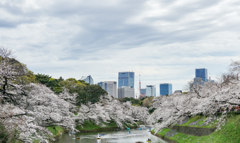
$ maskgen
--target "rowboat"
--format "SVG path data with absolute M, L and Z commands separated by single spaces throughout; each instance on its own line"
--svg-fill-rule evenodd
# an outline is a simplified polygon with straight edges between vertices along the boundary
M 101 139 L 101 137 L 98 133 L 97 139 Z

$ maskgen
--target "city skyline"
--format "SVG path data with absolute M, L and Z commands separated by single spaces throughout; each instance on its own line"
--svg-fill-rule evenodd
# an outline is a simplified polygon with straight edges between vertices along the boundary
M 16 59 L 27 65 L 29 70 L 35 73 L 46 74 L 56 78 L 61 76 L 65 79 L 70 78 L 80 79 L 82 75 L 92 75 L 95 83 L 102 81 L 118 81 L 117 74 L 120 71 L 134 71 L 136 75 L 142 74 L 142 87 L 149 85 L 157 85 L 160 83 L 168 82 L 173 84 L 173 91 L 181 89 L 194 77 L 194 69 L 203 67 L 209 70 L 209 74 L 213 80 L 228 70 L 228 66 L 232 60 L 238 60 L 240 53 L 240 34 L 239 1 L 235 0 L 230 0 L 213 1 L 205 0 L 193 2 L 188 0 L 176 1 L 159 1 L 155 0 L 145 1 L 133 1 L 129 2 L 125 0 L 113 1 L 102 0 L 101 2 L 93 0 L 87 2 L 70 0 L 66 1 L 52 0 L 51 2 L 44 0 L 40 1 L 31 0 L 5 1 L 0 2 L 1 11 L 0 28 L 0 44 L 14 52 Z M 139 87 L 136 83 L 135 89 Z M 135 77 L 136 82 L 139 77 Z M 157 88 L 157 94 L 160 90 Z
M 149 93 L 153 95 L 154 96 L 160 96 L 161 94 L 161 87 L 160 89 L 161 84 L 169 84 L 171 89 L 170 94 L 174 93 L 176 91 L 187 91 L 190 89 L 184 89 L 187 87 L 185 87 L 181 89 L 176 89 L 172 88 L 174 87 L 172 83 L 159 83 L 159 84 L 159 88 L 155 88 L 158 87 L 158 86 L 154 85 L 146 85 L 145 87 L 141 86 L 140 92 L 139 89 L 139 84 L 135 84 L 135 72 L 133 71 L 126 71 L 124 72 L 118 72 L 118 81 L 121 79 L 122 83 L 124 81 L 123 78 L 124 78 L 128 79 L 125 81 L 127 81 L 125 86 L 128 87 L 131 87 L 127 85 L 131 84 L 130 83 L 129 81 L 130 76 L 130 72 L 132 74 L 133 82 L 132 84 L 136 86 L 134 86 L 135 91 L 134 95 L 138 97 L 142 95 L 140 94 L 143 93 L 145 94 L 141 96 L 148 96 Z M 191 79 L 188 81 L 193 81 L 194 83 L 194 84 L 202 82 L 206 82 L 210 80 L 208 76 L 208 69 L 204 68 L 196 68 L 195 71 L 195 76 Z M 152 94 L 152 92 L 153 91 L 149 91 L 148 87 L 154 87 L 154 90 L 155 94 Z M 95 83 L 102 87 L 104 82 L 100 81 L 102 82 Z M 117 81 L 117 86 L 118 88 L 125 87 L 123 86 L 118 84 L 118 82 Z M 201 79 L 200 81 L 194 79 Z M 211 80 L 211 82 L 214 82 L 214 80 Z M 142 82 L 141 80 L 141 84 L 142 86 Z M 159 93 L 158 90 L 156 89 L 159 89 Z M 139 77 L 140 79 L 140 74 Z M 144 81 L 143 82 L 144 84 Z
M 0 0 L 0 129 L 0 142 L 35 142 L 44 143 L 53 142 L 57 143 L 96 142 L 114 142 L 119 143 L 136 142 L 184 142 L 231 143 L 240 142 L 239 132 L 240 126 L 240 70 L 240 0 L 100 0 Z M 137 128 L 141 130 L 131 130 Z

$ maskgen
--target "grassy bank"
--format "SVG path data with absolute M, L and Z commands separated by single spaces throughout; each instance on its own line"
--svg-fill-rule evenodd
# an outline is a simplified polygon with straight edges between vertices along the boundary
M 156 134 L 163 136 L 161 137 L 166 137 L 174 141 L 181 143 L 226 143 L 236 143 L 240 142 L 240 115 L 228 115 L 227 122 L 224 126 L 221 127 L 221 130 L 213 132 L 212 134 L 205 136 L 200 136 L 202 137 L 197 136 L 189 135 L 181 133 L 177 133 L 173 131 L 169 128 L 166 128 Z M 183 126 L 198 127 L 207 128 L 216 126 L 216 121 L 209 125 L 201 126 L 202 122 L 203 123 L 206 118 L 198 116 L 191 118 L 189 121 L 182 125 L 179 126 Z M 194 122 L 198 122 L 196 124 L 192 125 L 190 124 Z
M 110 121 L 109 123 L 102 123 L 98 125 L 92 122 L 86 120 L 83 125 L 77 125 L 76 129 L 82 132 L 89 132 L 102 131 L 106 131 L 111 130 L 120 129 L 114 121 Z M 130 125 L 132 126 L 125 124 L 124 123 L 124 127 L 136 128 L 137 127 L 136 123 L 135 125 Z
M 47 127 L 47 128 L 53 135 L 51 138 L 59 139 L 61 137 L 61 133 L 62 134 L 67 131 L 63 128 L 58 126 L 50 126 L 52 127 Z M 35 142 L 37 142 L 36 140 Z
M 191 118 L 185 123 L 177 126 L 186 126 L 191 127 L 206 128 L 213 128 L 217 126 L 217 122 L 219 121 L 216 120 L 213 122 L 209 124 L 205 125 L 204 124 L 205 120 L 206 122 L 207 117 L 200 116 L 196 116 Z
M 57 126 L 53 126 L 51 127 L 47 127 L 49 131 L 54 135 L 52 136 L 57 136 L 61 134 L 62 132 L 63 134 L 65 130 L 61 127 Z

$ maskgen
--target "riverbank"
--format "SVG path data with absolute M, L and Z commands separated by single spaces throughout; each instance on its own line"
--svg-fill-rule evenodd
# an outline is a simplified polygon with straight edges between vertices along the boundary
M 86 120 L 83 125 L 77 125 L 76 128 L 78 130 L 81 132 L 93 132 L 102 131 L 106 131 L 121 130 L 114 121 L 110 121 L 109 123 L 102 123 L 98 125 L 94 123 L 87 120 Z M 124 124 L 124 126 L 123 124 L 124 128 L 128 128 L 126 127 L 133 128 L 137 128 L 138 126 L 138 124 L 130 125 L 132 124 Z M 140 123 L 139 121 L 138 123 Z
M 240 115 L 237 115 L 231 114 L 227 116 L 227 121 L 225 125 L 221 127 L 222 128 L 218 131 L 213 132 L 208 134 L 209 135 L 201 135 L 197 133 L 194 135 L 186 134 L 187 130 L 185 133 L 176 131 L 176 127 L 181 129 L 182 127 L 182 130 L 196 129 L 201 129 L 210 130 L 215 128 L 217 124 L 218 120 L 213 121 L 211 124 L 205 125 L 204 124 L 205 120 L 206 122 L 206 117 L 198 116 L 191 118 L 185 123 L 181 125 L 176 125 L 175 127 L 171 128 L 166 128 L 156 134 L 159 137 L 169 142 L 177 143 L 200 143 L 198 142 L 205 143 L 215 143 L 215 142 L 219 143 L 223 143 L 227 142 L 229 143 L 240 142 L 240 136 L 239 138 L 240 130 Z
M 102 123 L 98 125 L 94 123 L 87 120 L 86 120 L 83 125 L 78 125 L 77 124 L 76 129 L 80 131 L 80 133 L 100 132 L 103 131 L 111 131 L 122 130 L 122 129 L 118 127 L 116 123 L 113 121 L 108 122 L 110 123 Z M 47 129 L 54 135 L 50 137 L 49 140 L 52 141 L 54 141 L 50 139 L 54 138 L 55 141 L 59 140 L 62 136 L 64 133 L 68 133 L 69 132 L 65 129 L 61 127 L 57 126 L 53 126 L 51 127 L 47 127 Z M 128 127 L 132 129 L 137 128 L 139 123 L 140 124 L 142 123 L 140 122 L 136 122 L 138 123 L 133 125 L 127 124 L 129 125 L 125 124 L 124 125 L 125 130 Z M 38 143 L 40 141 L 36 140 L 35 139 L 34 143 Z
M 50 126 L 52 127 L 47 127 L 47 129 L 54 135 L 50 137 L 49 140 L 52 141 L 53 141 L 52 138 L 55 140 L 57 140 L 61 138 L 61 135 L 69 131 L 67 131 L 67 130 L 61 127 L 57 126 Z M 34 143 L 38 143 L 37 139 Z

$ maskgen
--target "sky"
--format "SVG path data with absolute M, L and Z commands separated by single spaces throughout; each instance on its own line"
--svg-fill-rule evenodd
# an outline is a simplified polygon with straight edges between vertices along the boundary
M 227 72 L 229 65 L 232 60 L 240 60 L 240 0 L 120 0 L 30 0 L 0 0 L 0 45 L 13 51 L 16 59 L 23 63 L 36 74 L 38 73 L 50 75 L 54 78 L 58 78 L 61 76 L 65 79 L 73 77 L 79 79 L 83 76 L 92 75 L 95 83 L 102 81 L 118 81 L 118 72 L 125 71 L 135 71 L 135 88 L 138 89 L 139 75 L 141 75 L 142 89 L 147 85 L 156 85 L 157 95 L 159 95 L 159 83 L 172 83 L 174 90 L 183 90 L 188 82 L 194 78 L 196 68 L 206 68 L 211 79 L 216 80 L 223 73 Z

